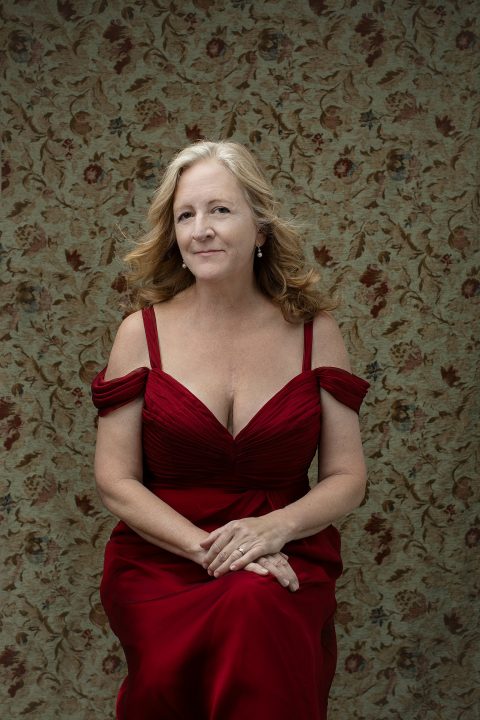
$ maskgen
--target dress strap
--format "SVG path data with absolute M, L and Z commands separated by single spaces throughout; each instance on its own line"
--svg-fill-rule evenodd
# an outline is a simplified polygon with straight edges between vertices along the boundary
M 302 372 L 306 371 L 311 369 L 312 349 L 313 333 L 313 320 L 304 323 L 304 350 Z
M 161 360 L 155 311 L 153 306 L 150 306 L 142 308 L 142 313 L 146 337 L 150 361 L 151 368 L 161 369 Z

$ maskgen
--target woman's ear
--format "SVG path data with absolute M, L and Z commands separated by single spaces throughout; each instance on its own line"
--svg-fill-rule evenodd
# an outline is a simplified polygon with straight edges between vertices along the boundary
M 266 241 L 268 233 L 268 231 L 265 227 L 261 225 L 257 227 L 256 246 L 262 246 Z

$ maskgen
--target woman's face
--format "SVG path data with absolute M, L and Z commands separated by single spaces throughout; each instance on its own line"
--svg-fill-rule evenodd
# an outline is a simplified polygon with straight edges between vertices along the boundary
M 215 160 L 201 160 L 183 172 L 178 183 L 174 199 L 173 207 L 176 238 L 183 260 L 197 280 L 220 280 L 239 275 L 252 275 L 255 244 L 262 245 L 265 237 L 257 229 L 252 211 L 240 185 L 232 173 L 221 163 Z

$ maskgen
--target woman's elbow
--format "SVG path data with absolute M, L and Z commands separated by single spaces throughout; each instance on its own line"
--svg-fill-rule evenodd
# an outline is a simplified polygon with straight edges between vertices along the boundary
M 114 478 L 108 473 L 103 473 L 99 470 L 97 470 L 94 475 L 95 479 L 95 487 L 98 495 L 103 505 L 111 512 L 115 514 L 115 510 L 114 510 L 125 491 L 125 483 L 118 478 Z
M 121 512 L 135 500 L 138 486 L 143 484 L 137 477 L 113 477 L 108 474 L 103 475 L 101 472 L 95 472 L 95 485 L 97 493 L 103 505 L 115 516 L 119 516 Z
M 356 474 L 354 478 L 353 489 L 353 494 L 354 508 L 361 506 L 364 501 L 366 496 L 367 484 L 367 475 L 366 470 L 360 473 Z
M 112 492 L 109 483 L 103 478 L 97 475 L 95 477 L 95 488 L 98 496 L 103 506 L 110 511 L 110 503 Z

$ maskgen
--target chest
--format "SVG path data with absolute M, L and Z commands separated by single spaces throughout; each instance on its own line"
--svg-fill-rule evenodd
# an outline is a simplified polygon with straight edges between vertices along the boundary
M 303 325 L 280 324 L 272 327 L 247 328 L 237 333 L 231 332 L 190 330 L 187 335 L 166 333 L 160 339 L 163 371 L 171 375 L 202 402 L 229 431 L 235 437 L 267 402 L 294 377 L 302 371 L 303 353 Z

